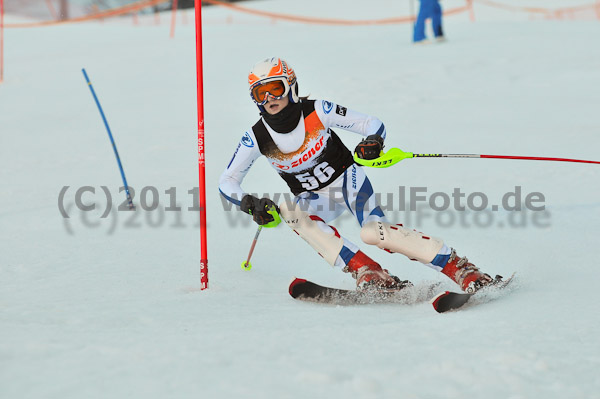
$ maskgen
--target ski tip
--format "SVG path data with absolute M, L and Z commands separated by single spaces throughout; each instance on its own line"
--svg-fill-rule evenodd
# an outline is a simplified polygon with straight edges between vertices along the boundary
M 294 277 L 289 286 L 289 293 L 293 298 L 297 298 L 300 295 L 295 289 L 298 285 L 306 282 L 308 280 L 295 277 Z
M 439 309 L 438 308 L 438 304 L 441 299 L 446 296 L 450 293 L 450 291 L 446 291 L 436 295 L 431 301 L 432 306 L 433 304 L 434 309 L 440 313 L 441 313 Z

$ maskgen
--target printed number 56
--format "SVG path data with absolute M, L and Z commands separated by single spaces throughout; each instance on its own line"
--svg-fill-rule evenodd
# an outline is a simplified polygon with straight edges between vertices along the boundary
M 320 184 L 318 183 L 325 183 L 334 175 L 335 171 L 326 161 L 314 167 L 312 176 L 309 171 L 295 176 L 300 181 L 303 188 L 307 190 L 313 190 L 319 188 Z

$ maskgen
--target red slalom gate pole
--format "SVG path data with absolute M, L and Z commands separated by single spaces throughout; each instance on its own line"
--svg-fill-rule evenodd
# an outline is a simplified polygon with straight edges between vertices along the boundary
M 170 31 L 170 38 L 174 38 L 176 21 L 177 3 L 179 2 L 176 0 L 172 0 L 173 3 L 172 8 L 171 28 Z
M 59 20 L 59 17 L 51 1 L 50 0 L 46 0 L 46 4 L 48 9 L 49 10 L 51 15 L 54 20 Z
M 467 4 L 469 8 L 469 14 L 470 20 L 471 22 L 475 22 L 475 18 L 473 6 L 473 0 L 467 0 Z
M 4 66 L 3 64 L 4 60 L 3 56 L 4 30 L 4 0 L 0 0 L 0 83 L 4 82 L 3 81 L 3 72 Z
M 205 165 L 204 122 L 203 74 L 202 43 L 202 23 L 201 0 L 195 0 L 196 40 L 196 60 L 197 82 L 197 102 L 198 124 L 198 159 L 199 181 L 199 206 L 200 228 L 200 243 L 201 247 L 200 270 L 200 276 L 201 290 L 208 289 L 208 267 L 207 244 L 206 209 Z

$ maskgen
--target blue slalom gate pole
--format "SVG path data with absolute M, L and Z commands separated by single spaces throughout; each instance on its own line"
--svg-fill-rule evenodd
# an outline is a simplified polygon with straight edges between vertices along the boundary
M 117 160 L 121 175 L 124 185 L 127 197 L 129 207 L 131 210 L 135 210 L 129 190 L 124 171 L 117 149 L 116 145 L 106 118 L 98 99 L 94 90 L 91 82 L 86 72 L 85 68 L 83 68 L 82 71 L 85 78 L 95 101 L 100 113 L 106 128 Z

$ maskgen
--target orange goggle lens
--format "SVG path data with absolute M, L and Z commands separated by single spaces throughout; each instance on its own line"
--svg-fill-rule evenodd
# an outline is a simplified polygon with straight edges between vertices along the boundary
M 267 94 L 272 96 L 278 98 L 282 97 L 285 93 L 286 88 L 283 81 L 277 80 L 258 85 L 252 89 L 251 93 L 254 101 L 260 104 L 265 103 L 267 98 Z

